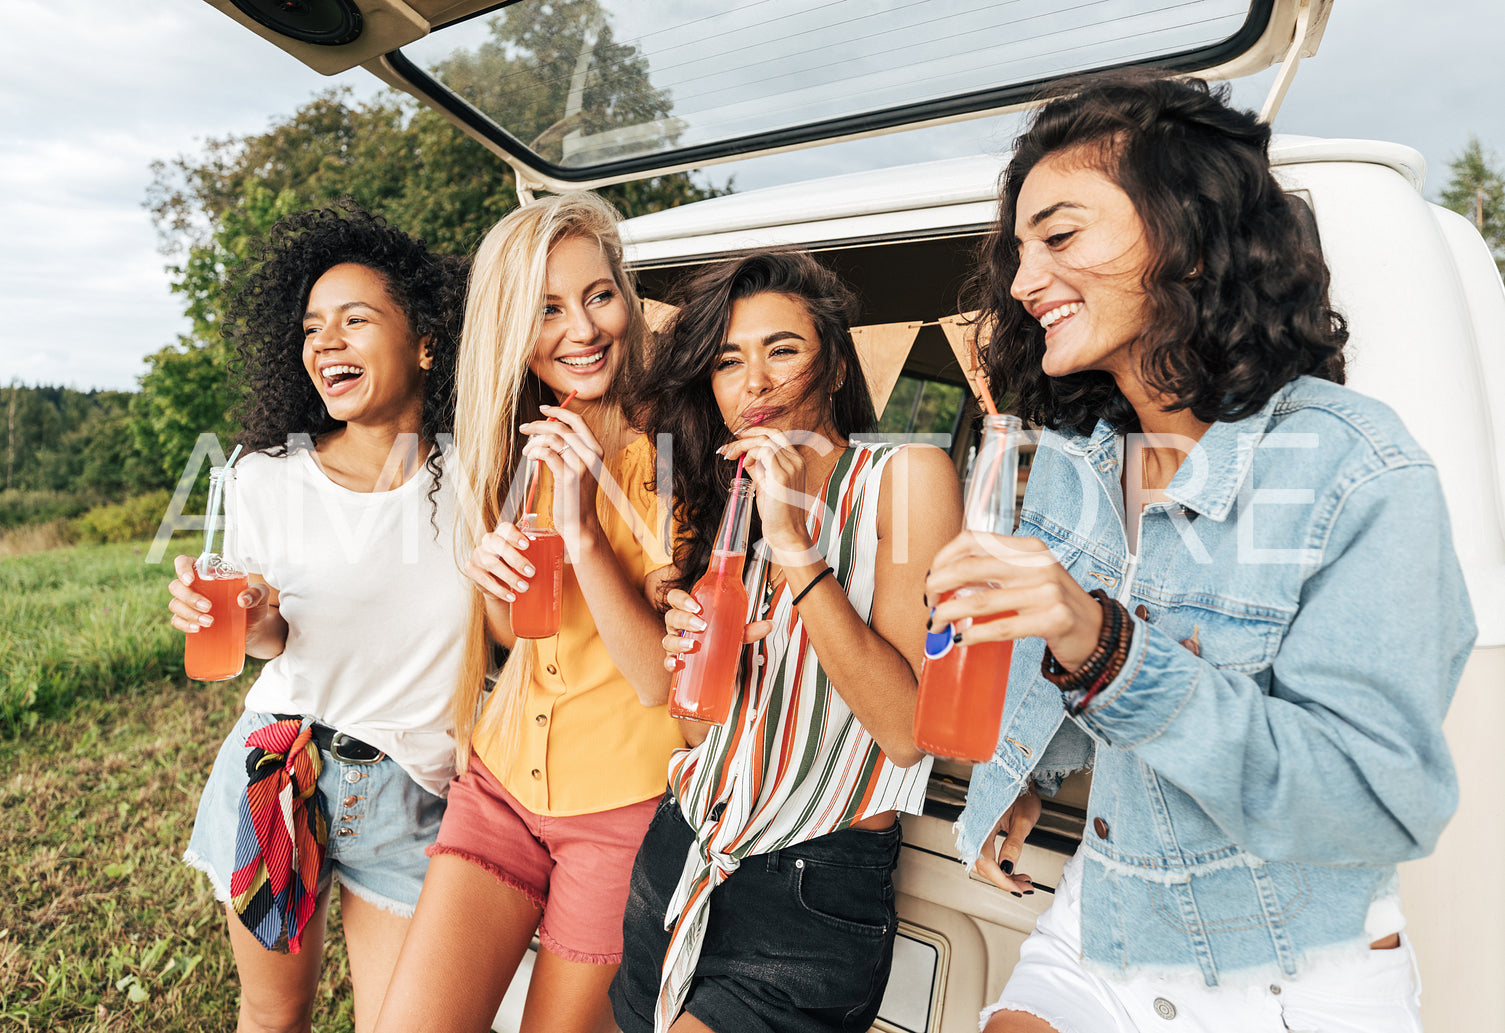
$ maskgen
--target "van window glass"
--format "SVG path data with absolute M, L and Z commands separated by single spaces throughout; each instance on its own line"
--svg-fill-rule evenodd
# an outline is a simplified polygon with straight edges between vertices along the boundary
M 884 434 L 941 434 L 954 435 L 963 409 L 965 389 L 961 386 L 940 381 L 900 375 L 879 419 L 877 430 Z
M 859 132 L 989 110 L 1023 99 L 1041 81 L 1134 62 L 1193 67 L 1210 54 L 1238 50 L 1265 25 L 1271 0 L 941 0 L 906 3 L 878 0 L 711 0 L 643 3 L 624 0 L 523 0 L 444 27 L 392 55 L 404 73 L 414 69 L 465 103 L 467 121 L 486 123 L 564 174 L 585 169 L 625 172 L 665 155 L 705 159 L 827 135 Z

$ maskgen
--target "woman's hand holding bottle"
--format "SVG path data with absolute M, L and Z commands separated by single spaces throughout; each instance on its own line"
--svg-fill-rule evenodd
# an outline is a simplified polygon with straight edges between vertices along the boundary
M 1057 561 L 1046 544 L 1037 538 L 965 531 L 938 552 L 926 580 L 926 599 L 937 601 L 931 623 L 937 627 L 969 618 L 973 621 L 960 640 L 965 643 L 1019 639 L 1034 635 L 1043 638 L 1058 662 L 1070 671 L 1085 662 L 1095 648 L 1102 625 L 1102 608 Z M 964 588 L 972 591 L 946 599 L 946 594 Z
M 516 600 L 516 594 L 526 590 L 537 572 L 525 553 L 530 543 L 528 537 L 514 524 L 503 521 L 491 532 L 483 536 L 471 553 L 461 572 L 493 599 L 510 604 Z
M 704 630 L 707 626 L 701 614 L 701 608 L 690 594 L 680 589 L 671 589 L 664 597 L 668 607 L 664 614 L 666 633 L 662 643 L 666 652 L 665 668 L 673 672 L 680 666 L 679 655 L 693 649 L 694 641 L 687 634 Z M 773 621 L 761 620 L 746 625 L 743 637 L 744 644 L 755 642 L 767 636 L 773 628 Z
M 267 660 L 281 653 L 286 643 L 287 627 L 278 610 L 275 589 L 258 578 L 248 578 L 247 587 L 235 596 L 231 602 L 245 610 L 245 655 Z M 234 619 L 227 614 L 215 612 L 212 601 L 196 589 L 195 557 L 181 554 L 174 560 L 175 576 L 169 584 L 171 625 L 188 635 L 195 635 L 213 626 L 217 620 Z
M 195 591 L 194 556 L 180 555 L 174 561 L 176 574 L 169 586 L 171 598 L 168 607 L 172 615 L 170 622 L 173 627 L 187 634 L 194 634 L 213 624 L 216 616 L 211 610 L 211 601 L 205 596 Z M 253 581 L 235 598 L 235 602 L 247 611 L 247 634 L 249 639 L 266 616 L 271 595 L 270 587 L 263 582 Z
M 604 464 L 604 451 L 590 430 L 582 415 L 559 406 L 540 406 L 549 419 L 521 425 L 519 430 L 529 438 L 521 453 L 528 461 L 541 461 L 550 469 L 554 485 L 552 509 L 553 525 L 563 538 L 566 549 L 572 561 L 579 562 L 587 545 L 598 542 L 602 532 L 596 509 L 599 476 Z

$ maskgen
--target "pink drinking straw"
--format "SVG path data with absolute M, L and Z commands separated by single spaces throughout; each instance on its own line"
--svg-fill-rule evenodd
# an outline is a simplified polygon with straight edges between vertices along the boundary
M 523 514 L 533 514 L 536 497 L 542 471 L 542 460 L 535 459 L 534 464 L 533 479 L 530 485 L 528 498 Z M 566 408 L 578 393 L 578 389 L 574 389 L 559 405 L 560 409 Z M 557 422 L 556 418 L 550 417 L 549 422 Z
M 743 453 L 739 458 L 734 476 L 734 480 L 742 477 L 744 466 L 746 460 L 747 454 Z M 758 425 L 763 421 L 759 418 L 748 422 L 745 426 L 749 427 Z

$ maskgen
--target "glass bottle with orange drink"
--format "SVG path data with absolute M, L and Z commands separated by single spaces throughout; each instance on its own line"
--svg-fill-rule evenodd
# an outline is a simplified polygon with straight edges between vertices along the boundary
M 914 738 L 917 748 L 938 757 L 976 763 L 989 759 L 995 750 L 1005 702 L 1013 645 L 1012 640 L 964 645 L 955 642 L 955 635 L 971 625 L 968 620 L 933 629 L 927 634 L 915 715 Z M 985 416 L 982 440 L 967 479 L 964 496 L 966 529 L 1007 535 L 1013 533 L 1020 421 L 1012 415 Z M 942 596 L 940 603 L 973 590 L 962 589 Z
M 211 469 L 208 511 L 206 516 L 204 549 L 195 562 L 192 590 L 208 599 L 213 623 L 184 638 L 184 669 L 188 678 L 198 681 L 219 681 L 237 677 L 243 670 L 246 644 L 246 611 L 237 598 L 248 589 L 248 575 L 212 548 L 225 493 L 233 481 L 232 464 L 238 449 L 226 466 Z
M 515 637 L 527 639 L 547 638 L 559 633 L 562 621 L 562 580 L 564 560 L 564 540 L 555 528 L 545 525 L 535 508 L 540 482 L 544 473 L 543 463 L 536 460 L 526 464 L 526 483 L 522 486 L 523 510 L 515 524 L 529 540 L 526 556 L 534 571 L 525 590 L 518 593 L 510 606 L 511 627 Z
M 703 631 L 683 633 L 694 642 L 689 651 L 679 654 L 681 663 L 671 686 L 669 709 L 672 716 L 722 725 L 731 715 L 749 601 L 743 579 L 750 519 L 753 502 L 752 479 L 737 476 L 732 483 L 727 504 L 721 520 L 707 571 L 696 584 L 691 593 L 707 626 Z

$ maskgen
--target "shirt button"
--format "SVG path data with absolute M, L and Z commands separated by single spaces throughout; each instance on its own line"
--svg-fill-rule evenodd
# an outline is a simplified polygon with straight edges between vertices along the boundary
M 1271 984 L 1269 988 L 1271 994 L 1276 995 L 1280 995 L 1282 991 L 1280 986 L 1277 984 Z
M 336 835 L 342 837 L 354 834 L 354 830 L 347 826 L 336 829 Z
M 351 807 L 360 799 L 356 796 L 352 795 L 347 797 L 343 802 L 343 806 L 347 807 Z
M 557 675 L 557 668 L 553 665 L 549 665 L 545 667 L 548 674 L 553 675 Z
M 541 726 L 546 724 L 548 719 L 546 715 L 541 714 L 536 716 L 535 720 L 537 724 Z
M 1167 1020 L 1171 1020 L 1176 1017 L 1177 1011 L 1173 1003 L 1162 997 L 1157 997 L 1152 1004 L 1158 1016 L 1163 1019 Z
M 535 768 L 531 770 L 531 777 L 536 780 L 541 780 L 542 775 L 540 769 Z
M 1147 607 L 1143 604 L 1139 604 L 1135 609 L 1135 616 L 1144 621 L 1149 621 L 1150 616 Z
M 359 772 L 354 771 L 350 771 L 345 775 L 345 780 L 349 783 L 353 784 L 359 781 L 362 776 Z
M 1093 827 L 1094 831 L 1099 838 L 1103 840 L 1107 840 L 1109 833 L 1109 826 L 1103 818 L 1096 816 L 1093 820 Z

